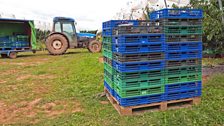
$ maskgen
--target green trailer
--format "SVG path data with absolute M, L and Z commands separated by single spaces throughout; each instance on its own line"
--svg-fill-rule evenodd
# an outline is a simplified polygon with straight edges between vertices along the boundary
M 0 53 L 2 58 L 6 58 L 7 57 L 11 58 L 15 58 L 17 57 L 17 53 L 22 52 L 26 52 L 30 51 L 35 52 L 36 48 L 36 33 L 34 25 L 34 22 L 31 20 L 26 20 L 10 19 L 0 18 Z

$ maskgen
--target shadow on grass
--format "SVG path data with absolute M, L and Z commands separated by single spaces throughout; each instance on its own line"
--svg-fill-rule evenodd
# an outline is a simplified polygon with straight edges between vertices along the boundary
M 51 57 L 58 56 L 67 56 L 72 55 L 79 54 L 83 53 L 81 54 L 85 54 L 92 53 L 87 50 L 82 51 L 84 50 L 75 50 L 73 51 L 69 50 L 69 51 L 62 55 L 52 55 L 50 54 L 46 51 L 38 51 L 35 53 L 28 53 L 22 52 L 18 53 L 17 58 L 26 58 L 45 56 L 50 56 L 48 57 L 53 56 Z M 11 59 L 9 58 L 1 58 L 0 56 L 0 59 Z
M 57 56 L 70 55 L 82 53 L 90 53 L 88 52 L 68 52 L 62 55 L 52 55 L 48 53 L 43 53 L 29 54 L 25 54 L 19 55 L 16 57 L 21 58 L 31 57 L 40 56 Z

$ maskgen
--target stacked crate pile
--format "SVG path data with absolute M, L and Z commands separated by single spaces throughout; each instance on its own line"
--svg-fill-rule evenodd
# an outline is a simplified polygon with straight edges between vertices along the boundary
M 182 106 L 184 103 L 190 103 L 186 105 L 198 104 L 200 101 L 202 87 L 202 83 L 201 79 L 202 75 L 202 19 L 203 15 L 201 10 L 189 9 L 164 9 L 150 13 L 150 21 L 138 21 L 134 20 L 130 21 L 126 21 L 114 20 L 103 23 L 103 46 L 105 77 L 104 81 L 105 89 L 108 98 L 120 114 L 127 115 L 133 114 L 134 110 L 140 110 L 152 107 L 152 108 L 159 107 L 160 110 L 167 110 L 169 107 L 178 105 Z
M 193 9 L 164 9 L 157 11 L 153 12 L 150 16 L 150 20 L 155 22 L 162 27 L 166 37 L 166 59 L 165 82 L 165 91 L 164 100 L 175 100 L 189 98 L 197 97 L 201 96 L 202 83 L 201 79 L 202 75 L 202 33 L 202 19 L 203 15 L 201 10 Z
M 165 92 L 165 80 L 164 76 L 165 72 L 165 35 L 160 33 L 162 31 L 149 21 L 142 21 L 134 20 L 130 21 L 126 20 L 127 21 L 111 20 L 113 21 L 103 22 L 103 49 L 105 74 L 105 83 L 104 81 L 105 88 L 113 98 L 117 101 L 119 105 L 124 107 L 129 106 L 134 106 L 153 103 L 163 101 L 163 95 Z
M 29 48 L 30 44 L 29 43 L 29 37 L 26 35 L 13 35 L 15 36 L 11 35 L 13 36 L 0 36 L 0 48 L 6 49 L 11 48 L 9 49 L 24 48 Z

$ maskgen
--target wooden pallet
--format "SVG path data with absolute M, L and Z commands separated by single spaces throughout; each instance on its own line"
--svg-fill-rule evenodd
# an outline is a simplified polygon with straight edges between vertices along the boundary
M 104 89 L 105 92 L 108 99 L 114 107 L 118 112 L 121 115 L 133 115 L 140 114 L 145 112 L 160 111 L 164 111 L 169 109 L 173 109 L 182 108 L 191 107 L 192 105 L 196 105 L 200 104 L 201 100 L 201 98 L 200 97 L 196 97 L 192 98 L 178 100 L 166 101 L 158 103 L 156 103 L 141 105 L 136 106 L 124 107 L 120 106 L 118 101 L 109 93 L 107 89 Z

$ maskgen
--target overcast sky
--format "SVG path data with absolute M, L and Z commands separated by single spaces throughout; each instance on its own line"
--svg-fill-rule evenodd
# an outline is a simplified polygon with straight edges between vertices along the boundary
M 115 13 L 121 12 L 121 9 L 125 9 L 125 13 L 132 8 L 136 6 L 141 7 L 143 3 L 149 4 L 143 0 L 0 0 L 0 15 L 5 15 L 14 14 L 18 18 L 33 20 L 35 20 L 36 27 L 47 25 L 49 28 L 49 24 L 52 23 L 53 17 L 58 16 L 71 17 L 75 19 L 77 23 L 78 30 L 92 30 L 101 29 L 102 22 L 110 20 L 117 14 Z M 155 6 L 160 5 L 159 8 L 164 8 L 164 0 L 148 0 L 150 5 L 151 6 Z M 173 2 L 189 3 L 189 0 L 168 0 L 168 5 L 172 6 Z M 127 3 L 131 1 L 131 4 L 127 4 Z
M 126 5 L 127 1 L 131 1 L 129 0 L 0 0 L 0 15 L 1 13 L 8 14 L 14 14 L 18 18 L 23 18 L 44 21 L 48 22 L 52 22 L 53 17 L 58 16 L 62 16 L 71 17 L 75 19 L 77 23 L 78 28 L 85 29 L 100 29 L 103 21 L 106 21 L 112 19 L 115 14 L 123 7 Z

